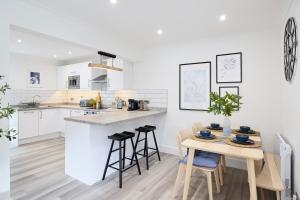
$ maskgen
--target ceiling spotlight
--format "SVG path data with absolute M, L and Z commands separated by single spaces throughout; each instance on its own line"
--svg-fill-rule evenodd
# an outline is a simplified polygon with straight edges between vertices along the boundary
M 67 52 L 69 53 L 67 54 L 72 55 L 72 52 L 70 51 Z
M 22 43 L 22 40 L 20 39 L 17 40 L 18 43 Z
M 53 55 L 54 58 L 57 58 L 57 55 Z
M 219 19 L 221 22 L 225 21 L 227 17 L 225 16 L 227 15 L 221 15 L 219 18 Z
M 117 4 L 117 0 L 110 0 L 110 3 L 113 4 Z
M 162 35 L 163 34 L 163 30 L 162 29 L 158 29 L 157 32 L 158 35 Z

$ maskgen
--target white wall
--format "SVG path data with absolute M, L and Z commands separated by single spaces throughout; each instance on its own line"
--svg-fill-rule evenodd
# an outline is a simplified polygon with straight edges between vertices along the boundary
M 4 1 L 1 1 L 0 12 L 0 67 L 0 72 L 1 76 L 3 74 L 7 76 L 8 79 L 9 75 L 9 67 L 8 69 L 9 61 L 9 26 L 8 21 L 5 20 L 8 18 L 9 11 Z M 9 151 L 4 149 L 6 148 L 4 143 L 0 141 L 0 199 L 4 200 L 8 199 L 10 188 L 10 178 L 9 157 Z M 8 127 L 8 120 L 0 120 L 0 127 L 4 129 Z M 6 99 L 2 99 L 4 103 Z
M 31 89 L 38 90 L 56 90 L 56 73 L 57 67 L 55 61 L 52 61 L 32 56 L 20 54 L 12 53 L 10 55 L 10 64 L 9 66 L 11 77 L 10 85 L 12 89 L 26 89 L 33 90 Z M 33 88 L 29 84 L 29 73 L 32 72 L 40 72 L 41 78 L 41 86 Z
M 223 117 L 217 117 L 202 111 L 179 111 L 179 64 L 183 63 L 196 62 L 212 61 L 212 91 L 218 91 L 218 86 L 215 79 L 216 75 L 215 55 L 224 53 L 243 52 L 243 84 L 226 84 L 240 86 L 240 95 L 243 97 L 242 102 L 244 103 L 241 110 L 233 115 L 232 119 L 233 128 L 237 128 L 240 125 L 248 125 L 257 130 L 261 131 L 262 135 L 264 149 L 273 150 L 273 144 L 274 134 L 278 133 L 281 129 L 281 114 L 280 75 L 283 71 L 279 69 L 280 61 L 279 51 L 281 38 L 274 32 L 258 32 L 241 35 L 219 38 L 203 39 L 197 42 L 193 42 L 181 44 L 165 46 L 148 50 L 145 54 L 143 62 L 134 64 L 134 85 L 139 88 L 168 89 L 168 110 L 164 132 L 160 133 L 159 139 L 165 149 L 170 152 L 175 152 L 175 135 L 181 129 L 186 128 L 190 128 L 194 122 L 202 122 L 206 125 L 212 122 L 223 123 Z
M 295 188 L 298 193 L 300 192 L 300 174 L 298 170 L 300 169 L 300 147 L 299 143 L 300 139 L 300 133 L 299 129 L 300 121 L 300 105 L 299 107 L 300 99 L 300 95 L 299 91 L 300 87 L 300 75 L 299 71 L 300 69 L 299 58 L 300 54 L 298 53 L 298 61 L 296 64 L 296 72 L 292 83 L 289 83 L 284 80 L 284 76 L 283 71 L 284 65 L 283 56 L 280 63 L 281 74 L 281 78 L 283 83 L 283 102 L 282 106 L 283 114 L 283 134 L 293 147 L 294 153 L 294 163 L 295 161 L 294 170 L 295 175 L 294 180 L 295 184 Z M 298 41 L 300 36 L 299 32 L 300 32 L 300 0 L 294 0 L 286 17 L 286 21 L 290 17 L 295 17 L 296 22 L 298 25 Z M 285 24 L 283 24 L 281 36 L 282 42 L 282 48 L 283 44 L 284 30 Z M 300 47 L 300 43 L 298 42 L 298 52 Z M 280 53 L 283 55 L 283 49 Z

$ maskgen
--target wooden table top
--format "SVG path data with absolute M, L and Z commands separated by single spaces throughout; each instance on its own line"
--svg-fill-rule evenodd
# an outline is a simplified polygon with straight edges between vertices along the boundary
M 214 143 L 202 141 L 191 139 L 187 139 L 181 144 L 184 146 L 188 148 L 200 149 L 206 151 L 222 154 L 224 155 L 237 157 L 246 159 L 248 158 L 256 160 L 260 160 L 264 158 L 263 152 L 261 148 L 247 148 L 232 146 L 227 144 L 223 142 L 218 142 Z M 224 132 L 220 131 L 211 131 L 212 133 L 218 137 L 222 137 Z M 261 137 L 259 136 L 250 136 L 249 138 L 257 142 L 261 142 Z M 231 134 L 230 137 L 234 137 L 237 135 L 235 134 Z M 191 135 L 192 134 L 192 130 L 188 130 L 186 131 L 191 131 Z
M 217 142 L 219 143 L 212 143 L 195 140 L 191 139 L 188 139 L 183 142 L 182 141 L 182 145 L 188 148 L 198 149 L 200 150 L 217 153 L 229 156 L 237 157 L 247 159 L 260 160 L 264 157 L 262 149 L 258 148 L 245 148 L 233 146 L 224 143 Z
M 259 136 L 253 136 L 249 135 L 249 139 L 253 140 L 257 142 L 261 142 L 261 137 Z M 223 132 L 217 131 L 212 131 L 210 132 L 218 137 L 222 137 L 223 136 Z M 230 137 L 234 137 L 237 135 L 235 134 L 231 134 Z

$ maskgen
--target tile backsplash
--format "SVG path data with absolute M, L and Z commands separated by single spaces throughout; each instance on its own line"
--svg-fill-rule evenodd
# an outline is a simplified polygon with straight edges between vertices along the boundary
M 33 101 L 33 97 L 37 95 L 40 97 L 35 97 L 35 100 L 40 102 L 43 103 L 59 103 L 68 102 L 68 100 L 67 91 L 44 90 L 43 90 L 10 90 L 9 93 L 10 104 L 12 105 L 16 105 L 24 102 L 28 102 Z
M 52 90 L 10 90 L 9 94 L 10 100 L 10 104 L 15 105 L 19 104 L 23 102 L 28 102 L 32 101 L 34 96 L 36 95 L 40 96 L 35 98 L 38 101 L 45 104 L 50 103 L 71 103 L 78 104 L 81 99 L 86 99 L 95 98 L 99 91 L 77 90 L 62 91 Z M 168 90 L 160 89 L 148 90 L 144 90 L 120 90 L 102 91 L 100 92 L 102 99 L 102 104 L 108 107 L 112 105 L 112 103 L 116 97 L 120 97 L 122 99 L 126 101 L 130 98 L 141 100 L 150 100 L 150 107 L 167 107 L 168 101 Z

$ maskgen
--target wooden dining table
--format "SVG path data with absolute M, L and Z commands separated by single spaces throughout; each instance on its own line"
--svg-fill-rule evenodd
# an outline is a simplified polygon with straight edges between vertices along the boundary
M 216 153 L 231 157 L 235 157 L 247 160 L 248 179 L 250 192 L 250 200 L 257 200 L 256 182 L 255 167 L 254 161 L 258 160 L 262 160 L 264 156 L 262 148 L 249 148 L 234 146 L 227 144 L 222 140 L 218 142 L 205 142 L 207 141 L 192 139 L 193 138 L 185 140 L 181 144 L 189 150 L 188 159 L 186 169 L 185 181 L 184 186 L 183 200 L 187 200 L 191 176 L 193 159 L 194 159 L 195 150 L 201 150 L 209 152 Z M 260 136 L 251 136 L 250 139 L 255 140 L 253 141 L 261 142 Z M 211 132 L 218 137 L 222 137 L 223 132 Z M 233 133 L 230 137 L 234 137 Z

